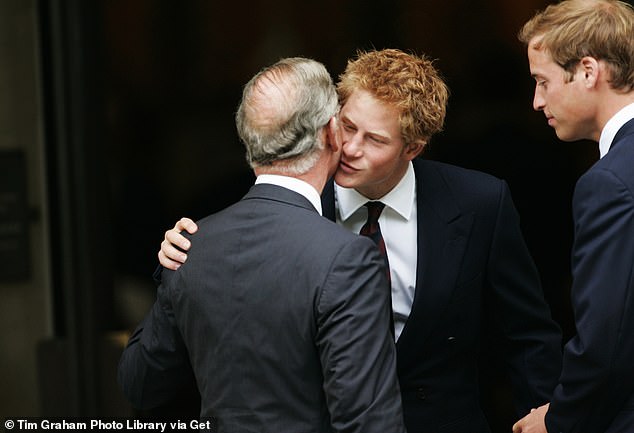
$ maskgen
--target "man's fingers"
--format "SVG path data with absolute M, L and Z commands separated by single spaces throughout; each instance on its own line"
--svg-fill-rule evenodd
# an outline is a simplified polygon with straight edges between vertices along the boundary
M 189 218 L 181 218 L 172 229 L 165 232 L 164 239 L 161 244 L 161 248 L 158 255 L 159 261 L 163 267 L 173 270 L 178 269 L 182 263 L 186 262 L 187 256 L 183 251 L 188 251 L 191 246 L 191 242 L 180 233 L 186 231 L 191 234 L 195 233 L 199 227 Z
M 186 261 L 187 255 L 172 245 L 169 240 L 164 240 L 161 244 L 161 249 L 159 259 L 162 265 L 168 267 L 163 261 L 160 257 L 164 257 L 167 264 L 172 261 L 177 263 L 179 266 Z M 173 267 L 169 267 L 171 269 Z
M 196 224 L 191 219 L 184 217 L 183 216 L 176 224 L 173 230 L 177 231 L 178 232 L 185 230 L 186 231 L 190 234 L 192 234 L 196 232 L 198 228 Z
M 189 240 L 185 238 L 182 234 L 174 228 L 165 232 L 165 239 L 162 244 L 162 248 L 165 253 L 169 257 L 173 259 L 179 259 L 171 251 L 166 249 L 167 248 L 174 249 L 173 245 L 177 246 L 183 250 L 188 251 L 191 245 Z
M 161 249 L 158 254 L 159 261 L 164 268 L 172 270 L 176 270 L 180 267 L 181 263 L 176 262 L 166 257 L 162 250 Z

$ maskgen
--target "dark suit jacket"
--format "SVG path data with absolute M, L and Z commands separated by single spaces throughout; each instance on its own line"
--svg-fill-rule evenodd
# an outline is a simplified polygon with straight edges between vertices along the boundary
M 490 431 L 480 407 L 479 386 L 487 387 L 486 383 L 479 383 L 478 363 L 483 323 L 490 320 L 495 324 L 504 344 L 519 416 L 548 401 L 557 382 L 561 364 L 561 337 L 559 328 L 551 318 L 549 309 L 543 297 L 538 274 L 521 235 L 518 218 L 506 183 L 489 175 L 428 160 L 416 159 L 414 163 L 417 193 L 418 225 L 418 253 L 416 290 L 411 312 L 397 344 L 398 374 L 402 393 L 405 422 L 409 433 L 430 432 L 476 433 Z M 324 214 L 334 219 L 335 213 L 332 184 L 323 196 Z
M 241 201 L 221 212 L 201 220 L 186 262 L 177 272 L 164 271 L 155 306 L 132 337 L 120 361 L 119 380 L 127 397 L 139 408 L 155 407 L 165 403 L 194 377 L 202 397 L 201 418 L 214 417 L 218 432 L 378 432 L 404 432 L 396 368 L 395 349 L 389 329 L 389 292 L 379 252 L 369 239 L 357 236 L 321 217 L 304 197 L 287 189 L 271 185 L 255 185 Z
M 556 389 L 546 420 L 548 432 L 574 432 L 593 433 L 634 431 L 634 119 L 630 121 L 619 130 L 608 153 L 584 174 L 577 182 L 573 200 L 573 212 L 575 228 L 575 239 L 572 258 L 573 286 L 571 291 L 577 334 L 565 346 L 561 380 Z

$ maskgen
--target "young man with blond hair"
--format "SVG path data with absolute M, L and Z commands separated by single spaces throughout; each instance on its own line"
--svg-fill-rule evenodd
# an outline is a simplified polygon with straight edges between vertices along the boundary
M 537 408 L 514 426 L 514 433 L 610 433 L 634 431 L 634 10 L 626 3 L 613 0 L 568 0 L 548 7 L 525 24 L 519 36 L 527 46 L 531 74 L 536 82 L 533 105 L 535 110 L 542 111 L 560 139 L 566 141 L 589 139 L 599 143 L 600 159 L 577 182 L 573 199 L 575 238 L 572 255 L 573 283 L 571 293 L 577 334 L 565 345 L 562 373 L 550 404 Z

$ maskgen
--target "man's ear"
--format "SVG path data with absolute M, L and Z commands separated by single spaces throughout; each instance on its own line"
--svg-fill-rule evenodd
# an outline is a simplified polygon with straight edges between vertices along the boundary
M 326 144 L 330 146 L 331 150 L 336 153 L 341 149 L 342 139 L 336 116 L 333 116 L 328 123 L 325 128 L 327 133 L 327 140 Z
M 408 160 L 412 160 L 416 157 L 421 154 L 424 149 L 428 141 L 420 139 L 409 143 L 405 145 L 405 155 Z
M 592 88 L 596 86 L 598 82 L 600 75 L 603 71 L 601 70 L 599 61 L 595 57 L 586 56 L 581 59 L 579 63 L 580 72 L 582 72 L 582 77 L 585 88 Z

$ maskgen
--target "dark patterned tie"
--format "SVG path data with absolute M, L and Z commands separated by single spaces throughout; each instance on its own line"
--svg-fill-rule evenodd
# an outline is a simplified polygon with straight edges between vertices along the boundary
M 368 210 L 368 217 L 366 222 L 361 229 L 359 234 L 368 237 L 376 243 L 385 262 L 386 273 L 390 289 L 390 299 L 391 301 L 391 280 L 389 264 L 385 243 L 381 233 L 380 227 L 378 221 L 381 213 L 384 208 L 384 203 L 377 201 L 370 201 L 365 204 Z M 392 305 L 390 300 L 390 316 L 393 325 L 393 316 Z M 394 337 L 394 326 L 390 326 L 390 330 Z
M 389 263 L 385 243 L 381 233 L 380 227 L 378 221 L 381 213 L 384 208 L 384 203 L 377 201 L 370 201 L 365 204 L 368 210 L 368 217 L 366 222 L 360 230 L 360 235 L 366 236 L 373 240 L 378 247 L 385 261 L 387 271 L 388 283 L 390 280 Z

